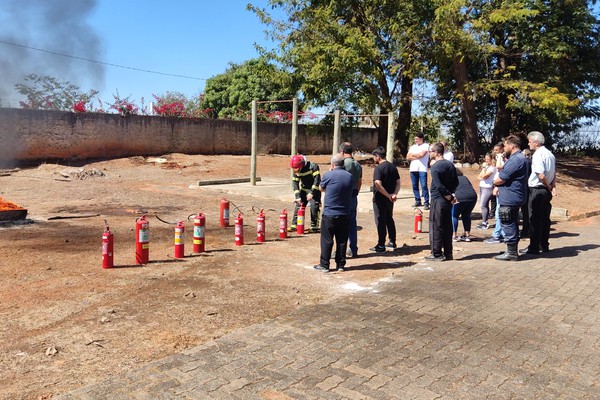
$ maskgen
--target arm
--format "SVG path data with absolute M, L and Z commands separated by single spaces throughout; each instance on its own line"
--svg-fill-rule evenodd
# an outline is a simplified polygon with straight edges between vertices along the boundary
M 397 200 L 397 193 L 399 192 L 401 184 L 400 183 L 400 179 L 397 179 L 395 188 L 393 194 L 391 194 L 390 199 L 393 203 L 394 202 Z
M 319 168 L 317 164 L 313 164 L 313 169 L 312 173 L 313 179 L 313 184 L 311 188 L 311 193 L 307 195 L 307 199 L 309 202 L 320 189 L 321 177 Z
M 413 153 L 411 152 L 407 153 L 407 157 L 406 155 L 407 160 L 411 160 L 410 161 L 419 159 L 425 156 L 428 152 L 428 150 L 423 150 L 417 153 Z
M 377 191 L 382 194 L 382 195 L 388 199 L 393 202 L 395 200 L 392 200 L 392 195 L 389 193 L 387 191 L 382 185 L 382 182 L 379 180 L 375 180 L 374 183 L 374 185 Z

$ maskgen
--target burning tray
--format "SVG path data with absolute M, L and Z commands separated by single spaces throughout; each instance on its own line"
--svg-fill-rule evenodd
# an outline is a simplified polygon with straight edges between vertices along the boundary
M 0 222 L 6 221 L 10 221 L 23 220 L 26 218 L 27 214 L 27 209 L 16 209 L 14 210 L 0 210 Z
M 4 200 L 0 197 L 0 222 L 5 221 L 9 221 L 24 220 L 27 214 L 27 210 L 13 203 Z

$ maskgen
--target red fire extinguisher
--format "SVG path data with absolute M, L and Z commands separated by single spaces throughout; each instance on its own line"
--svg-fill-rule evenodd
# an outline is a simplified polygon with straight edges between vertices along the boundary
M 109 226 L 105 220 L 105 230 L 102 236 L 102 268 L 112 268 L 114 265 L 114 235 L 110 231 Z
M 417 233 L 422 233 L 423 212 L 418 208 L 415 209 L 416 212 L 414 220 L 414 232 Z
M 257 220 L 257 242 L 261 243 L 265 242 L 265 215 L 262 209 L 261 209 L 258 215 Z
M 193 253 L 201 253 L 205 251 L 205 222 L 206 220 L 204 214 L 200 211 L 194 218 L 193 244 Z
M 283 239 L 287 238 L 287 222 L 288 214 L 286 209 L 283 209 L 279 217 L 279 236 L 282 240 Z
M 141 265 L 149 263 L 149 223 L 146 218 L 146 215 L 142 215 L 142 216 L 136 219 L 136 263 Z
M 303 235 L 304 233 L 304 227 L 305 211 L 305 207 L 301 206 L 298 211 L 297 216 L 297 225 L 296 230 L 298 235 Z
M 183 221 L 179 221 L 175 226 L 174 245 L 174 258 L 184 258 L 184 247 L 185 243 L 184 236 L 185 226 Z
M 220 202 L 220 226 L 223 227 L 228 227 L 229 225 L 230 206 L 230 202 L 226 199 L 222 198 Z
M 236 246 L 242 246 L 244 243 L 243 222 L 243 217 L 241 213 L 235 218 L 234 222 L 235 224 L 235 242 Z

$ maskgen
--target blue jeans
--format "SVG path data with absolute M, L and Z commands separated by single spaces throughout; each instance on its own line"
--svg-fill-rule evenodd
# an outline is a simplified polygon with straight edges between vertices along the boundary
M 499 201 L 498 201 L 495 213 L 495 228 L 493 232 L 492 237 L 496 239 L 501 239 L 505 238 L 505 234 L 502 228 L 499 217 L 499 210 L 500 206 Z
M 452 212 L 453 231 L 457 234 L 459 223 L 459 219 L 460 217 L 463 223 L 463 227 L 465 232 L 470 232 L 472 223 L 471 216 L 472 211 L 475 207 L 476 201 L 470 201 L 466 202 L 459 202 L 453 205 Z
M 427 173 L 425 172 L 412 171 L 410 174 L 413 191 L 415 202 L 421 203 L 421 198 L 423 198 L 425 204 L 429 204 L 429 193 L 427 183 Z M 419 193 L 419 183 L 421 186 L 421 193 Z

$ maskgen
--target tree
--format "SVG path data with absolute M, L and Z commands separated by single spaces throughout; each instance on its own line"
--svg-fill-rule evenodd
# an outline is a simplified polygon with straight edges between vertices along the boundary
M 390 0 L 343 0 L 321 1 L 299 0 L 270 0 L 271 7 L 280 9 L 288 19 L 283 21 L 274 20 L 266 10 L 249 6 L 271 29 L 270 36 L 279 43 L 279 48 L 269 54 L 291 70 L 299 77 L 302 92 L 306 101 L 315 106 L 324 106 L 341 109 L 355 107 L 365 114 L 386 114 L 391 111 L 400 113 L 396 135 L 402 147 L 406 150 L 408 142 L 407 132 L 410 122 L 412 111 L 413 79 L 422 75 L 427 71 L 424 56 L 428 54 L 427 27 L 426 21 L 433 17 L 427 0 L 398 1 Z M 387 116 L 378 120 L 378 143 L 385 146 L 387 137 Z
M 273 64 L 268 62 L 266 58 L 261 57 L 249 60 L 241 64 L 232 63 L 226 71 L 207 80 L 203 101 L 204 106 L 212 109 L 214 114 L 220 118 L 248 120 L 250 115 L 252 100 L 268 100 L 272 101 L 283 100 L 290 100 L 298 95 L 298 85 L 292 75 L 284 71 Z M 265 104 L 264 109 L 271 112 L 280 111 L 291 112 L 293 103 L 277 103 Z
M 447 92 L 447 100 L 459 106 L 462 118 L 461 128 L 463 132 L 467 159 L 473 161 L 479 157 L 481 149 L 479 143 L 481 135 L 478 130 L 484 126 L 492 126 L 491 143 L 496 142 L 511 132 L 525 132 L 534 128 L 550 133 L 577 126 L 577 118 L 595 112 L 594 100 L 598 99 L 600 79 L 596 71 L 600 69 L 600 54 L 598 43 L 598 20 L 590 11 L 591 1 L 577 0 L 566 2 L 555 0 L 498 0 L 494 1 L 472 0 L 438 0 L 435 24 L 433 28 L 437 52 L 438 87 L 441 93 Z M 449 93 L 452 84 L 455 88 Z
M 19 83 L 15 85 L 16 90 L 22 95 L 26 96 L 26 101 L 19 102 L 23 108 L 41 110 L 59 110 L 66 111 L 71 110 L 76 103 L 88 104 L 99 91 L 91 90 L 87 93 L 81 92 L 79 87 L 66 81 L 62 81 L 54 77 L 46 75 L 29 74 L 25 76 L 25 83 Z

